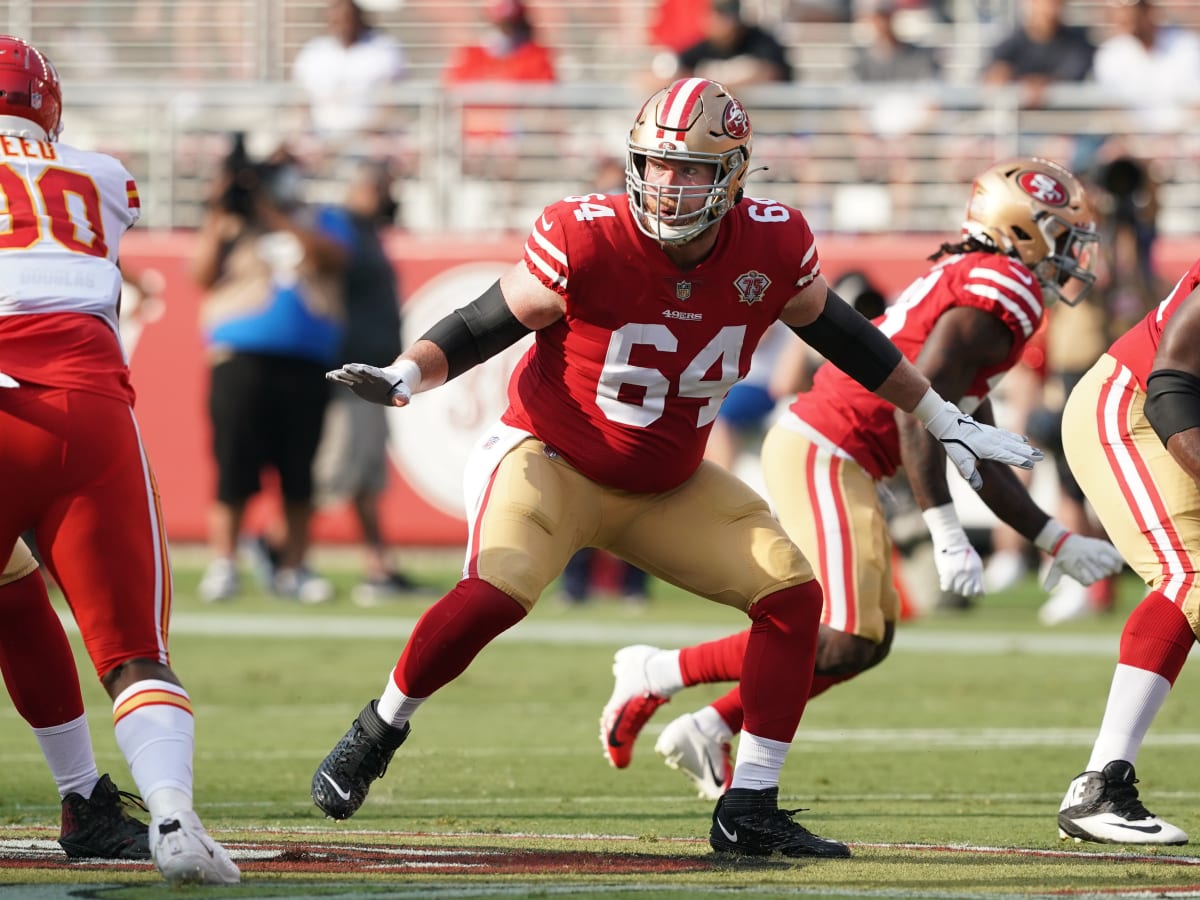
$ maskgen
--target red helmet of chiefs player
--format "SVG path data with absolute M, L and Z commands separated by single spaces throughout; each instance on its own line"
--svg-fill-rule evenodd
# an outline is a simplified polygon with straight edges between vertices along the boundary
M 1060 299 L 1072 306 L 1084 298 L 1097 278 L 1093 269 L 1099 236 L 1095 229 L 1091 207 L 1082 184 L 1073 174 L 1055 162 L 1035 157 L 1021 157 L 995 163 L 974 180 L 962 233 L 989 247 L 1019 259 L 1037 276 L 1047 302 Z
M 61 130 L 61 90 L 58 75 L 52 63 L 40 51 L 24 40 L 8 35 L 0 35 L 0 133 L 27 138 L 55 141 Z
M 663 244 L 680 244 L 691 240 L 718 221 L 741 198 L 751 155 L 752 133 L 749 118 L 742 104 L 719 83 L 701 78 L 684 78 L 655 93 L 643 105 L 628 136 L 626 174 L 629 204 L 640 230 Z M 647 158 L 713 166 L 714 174 L 710 183 L 681 186 L 651 185 L 645 179 Z

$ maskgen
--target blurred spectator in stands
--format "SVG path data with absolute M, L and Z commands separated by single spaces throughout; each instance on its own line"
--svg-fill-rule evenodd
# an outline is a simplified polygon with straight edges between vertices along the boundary
M 353 0 L 329 0 L 326 10 L 326 33 L 312 38 L 301 48 L 293 63 L 292 79 L 305 90 L 309 99 L 307 114 L 309 131 L 327 150 L 370 156 L 382 156 L 378 148 L 363 148 L 360 143 L 364 137 L 387 132 L 385 95 L 388 87 L 402 80 L 406 70 L 404 51 L 394 38 L 373 26 L 361 6 Z
M 1095 81 L 1106 89 L 1105 93 L 1129 109 L 1132 114 L 1131 128 L 1121 130 L 1148 132 L 1155 136 L 1181 133 L 1188 125 L 1196 85 L 1200 83 L 1200 36 L 1184 28 L 1161 24 L 1158 7 L 1149 0 L 1110 0 L 1108 7 L 1113 34 L 1101 43 L 1097 50 L 1094 63 Z
M 443 84 L 453 86 L 475 85 L 482 83 L 552 83 L 557 79 L 552 52 L 537 39 L 534 25 L 523 0 L 487 0 L 484 9 L 488 24 L 487 31 L 480 42 L 463 46 L 454 51 L 442 75 Z M 464 165 L 471 173 L 510 178 L 517 154 L 516 142 L 521 135 L 522 127 L 512 108 L 499 104 L 471 104 L 463 108 Z
M 674 71 L 653 74 L 665 82 L 681 77 L 698 76 L 714 80 L 735 91 L 748 85 L 773 82 L 789 82 L 793 80 L 793 69 L 788 59 L 787 50 L 773 34 L 757 24 L 751 24 L 743 18 L 740 0 L 713 0 L 706 22 L 705 38 L 683 50 L 676 57 Z
M 1066 24 L 1063 18 L 1065 0 L 1022 0 L 1022 21 L 1005 37 L 991 49 L 983 74 L 984 82 L 991 84 L 1016 84 L 1020 86 L 1022 105 L 1028 109 L 1043 106 L 1047 86 L 1056 82 L 1081 82 L 1091 73 L 1095 48 L 1085 28 Z
M 870 85 L 871 89 L 863 93 L 863 104 L 850 128 L 853 139 L 860 180 L 888 185 L 893 215 L 905 221 L 911 208 L 916 177 L 914 162 L 920 155 L 914 151 L 913 136 L 931 124 L 937 108 L 933 89 L 940 78 L 941 66 L 934 50 L 903 41 L 895 30 L 895 16 L 899 8 L 898 0 L 857 0 L 856 11 L 868 39 L 866 44 L 855 47 L 850 71 L 858 83 Z
M 652 47 L 664 49 L 674 54 L 678 54 L 706 38 L 705 22 L 710 10 L 712 0 L 659 0 L 652 11 L 648 31 L 648 42 Z
M 486 0 L 485 13 L 489 27 L 480 43 L 463 46 L 454 51 L 444 72 L 443 81 L 449 85 L 479 82 L 551 82 L 557 79 L 551 51 L 537 40 L 533 23 L 523 0 Z
M 270 587 L 278 595 L 310 603 L 331 600 L 332 586 L 306 568 L 313 489 L 313 462 L 321 431 L 328 394 L 325 372 L 337 358 L 342 338 L 342 275 L 353 239 L 346 217 L 318 214 L 303 205 L 301 172 L 285 153 L 278 152 L 265 162 L 250 161 L 240 134 L 211 189 L 210 204 L 193 249 L 192 276 L 206 291 L 200 317 L 211 367 L 209 406 L 218 483 L 209 521 L 212 558 L 198 589 L 204 601 L 232 599 L 241 588 L 235 558 L 247 503 L 261 489 L 260 470 L 270 467 L 278 474 L 283 500 L 282 541 L 272 549 L 275 564 Z
M 380 502 L 388 478 L 388 408 L 366 402 L 350 391 L 337 391 L 331 396 L 315 463 L 318 503 L 324 505 L 349 501 L 353 506 L 365 552 L 363 577 L 352 593 L 353 601 L 366 607 L 410 594 L 416 587 L 410 579 L 391 567 L 381 527 Z M 353 243 L 344 273 L 343 298 L 346 320 L 341 348 L 336 365 L 356 360 L 383 367 L 391 363 L 401 352 L 401 310 L 396 274 L 383 242 L 382 231 L 396 223 L 397 205 L 392 196 L 392 175 L 386 164 L 360 162 L 348 184 L 343 207 L 353 228 Z

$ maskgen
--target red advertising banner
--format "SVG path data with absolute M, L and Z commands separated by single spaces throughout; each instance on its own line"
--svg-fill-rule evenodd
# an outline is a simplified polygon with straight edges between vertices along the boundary
M 122 328 L 129 351 L 143 438 L 157 474 L 169 537 L 178 541 L 200 541 L 206 538 L 206 515 L 215 488 L 207 410 L 208 371 L 198 317 L 203 295 L 187 274 L 193 236 L 190 232 L 134 233 L 122 241 L 122 263 L 136 272 L 157 271 L 163 279 L 162 303 L 144 305 L 123 321 Z M 523 343 L 443 387 L 415 398 L 410 408 L 390 411 L 392 475 L 382 510 L 385 535 L 392 543 L 425 546 L 462 544 L 466 536 L 460 486 L 462 469 L 477 437 L 504 409 L 507 374 L 526 347 Z M 399 277 L 404 305 L 406 344 L 449 311 L 473 299 L 520 258 L 524 236 L 492 240 L 457 236 L 425 238 L 392 234 L 388 247 Z M 937 235 L 894 237 L 830 237 L 821 239 L 822 271 L 831 283 L 853 268 L 864 272 L 888 295 L 893 295 L 928 267 L 927 256 L 937 248 Z M 314 523 L 314 538 L 319 541 L 356 541 L 358 537 L 349 509 L 321 509 Z M 1158 269 L 1165 273 L 1182 272 L 1200 253 L 1200 242 L 1161 242 L 1156 249 Z M 249 512 L 251 528 L 278 506 L 272 489 Z

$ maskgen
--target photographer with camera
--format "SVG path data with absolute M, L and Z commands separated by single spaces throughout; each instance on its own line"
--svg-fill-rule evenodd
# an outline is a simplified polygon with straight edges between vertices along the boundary
M 313 466 L 328 397 L 324 371 L 337 360 L 343 333 L 342 277 L 355 236 L 347 216 L 336 209 L 308 209 L 302 202 L 303 173 L 283 148 L 264 161 L 251 161 L 243 137 L 239 133 L 212 187 L 206 217 L 198 233 L 191 276 L 208 291 L 200 314 L 211 367 L 209 404 L 213 451 L 218 474 L 215 500 L 208 519 L 212 558 L 198 589 L 204 601 L 233 599 L 241 586 L 235 557 L 246 504 L 261 489 L 260 471 L 267 466 L 278 472 L 285 518 L 278 545 L 268 549 L 272 560 L 270 588 L 279 595 L 311 604 L 331 600 L 332 586 L 306 568 L 309 524 L 313 508 Z

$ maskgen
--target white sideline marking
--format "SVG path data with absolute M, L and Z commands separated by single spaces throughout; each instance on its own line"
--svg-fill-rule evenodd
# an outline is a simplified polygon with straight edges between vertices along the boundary
M 230 637 L 288 637 L 403 640 L 409 635 L 417 619 L 361 616 L 286 616 L 266 614 L 204 613 L 174 613 L 171 625 L 172 634 Z M 1064 635 L 1025 633 L 975 633 L 906 631 L 900 627 L 895 638 L 895 649 L 906 652 L 971 655 L 1027 654 L 1037 656 L 1099 656 L 1116 658 L 1120 635 Z M 641 622 L 606 624 L 526 621 L 499 636 L 496 640 L 520 643 L 550 643 L 571 645 L 620 646 L 631 643 L 649 643 L 667 647 L 679 647 L 726 636 L 737 628 L 716 623 L 705 626 Z M 69 633 L 79 632 L 69 612 L 60 610 L 59 615 Z

